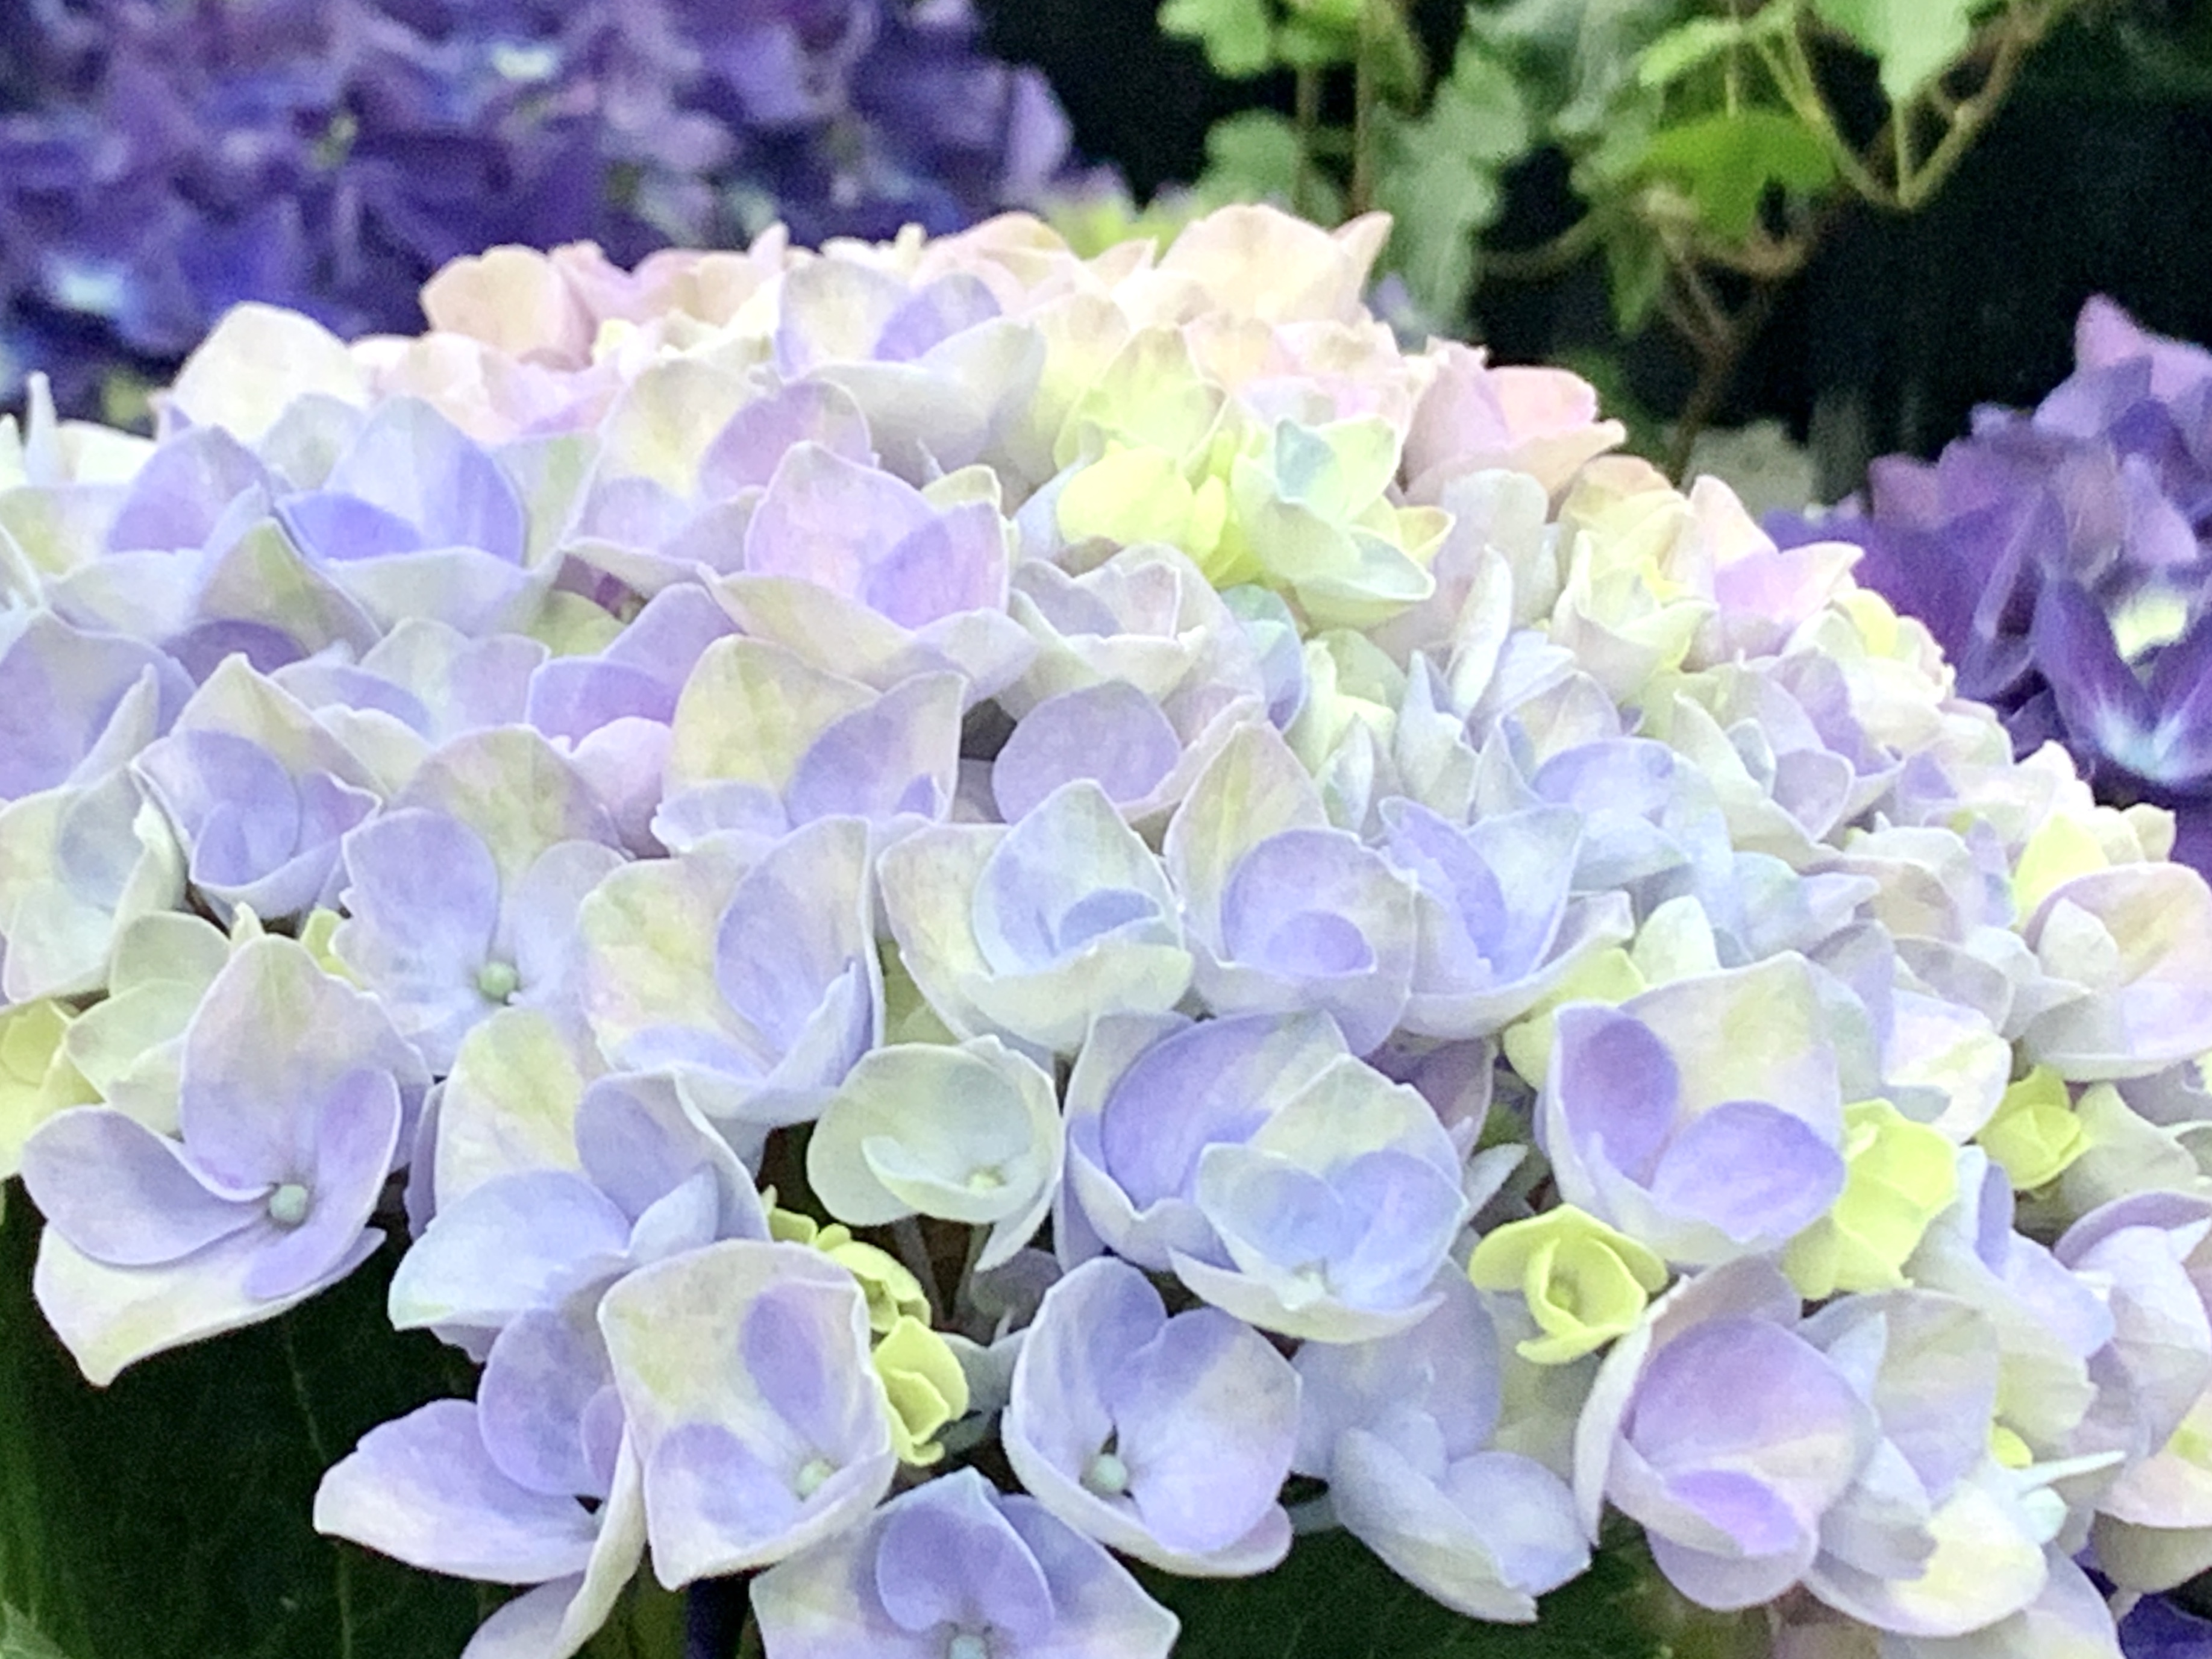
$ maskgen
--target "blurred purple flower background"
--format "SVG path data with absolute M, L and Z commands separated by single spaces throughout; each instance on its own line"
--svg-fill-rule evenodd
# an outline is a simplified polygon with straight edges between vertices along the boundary
M 1865 550 L 1855 575 L 1925 624 L 1956 668 L 1959 690 L 1999 710 L 2022 757 L 2049 739 L 2063 743 L 2103 800 L 2123 805 L 2143 800 L 2172 809 L 2179 817 L 2175 859 L 2212 871 L 2212 352 L 2146 331 L 2109 299 L 2087 303 L 2075 325 L 2076 370 L 2030 412 L 1987 406 L 1933 464 L 1897 455 L 1874 463 L 1865 495 L 1817 521 L 1777 514 L 1766 526 L 1784 547 L 1844 539 Z
M 910 222 L 939 234 L 1036 197 L 1067 156 L 1068 125 L 1041 75 L 987 57 L 969 0 L 27 0 L 0 16 L 0 400 L 19 401 L 29 371 L 49 373 L 63 413 L 131 413 L 135 388 L 161 382 L 230 305 L 255 299 L 305 312 L 342 335 L 420 331 L 417 289 L 446 261 L 503 242 L 544 247 L 590 239 L 626 266 L 657 247 L 739 246 L 779 218 L 805 244 L 839 234 L 884 239 Z

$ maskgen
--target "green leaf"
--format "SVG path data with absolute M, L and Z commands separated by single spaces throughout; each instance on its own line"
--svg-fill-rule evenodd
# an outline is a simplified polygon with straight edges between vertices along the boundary
M 1534 139 L 1531 121 L 1511 71 L 1478 41 L 1462 39 L 1450 75 L 1438 84 L 1428 112 L 1415 120 L 1389 116 L 1383 124 L 1383 165 L 1377 178 L 1377 203 L 1395 216 L 1389 264 L 1402 276 L 1420 307 L 1432 318 L 1449 322 L 1461 317 L 1475 271 L 1475 235 L 1495 222 L 1503 204 L 1501 171 L 1527 151 Z
M 104 1391 L 86 1385 L 33 1304 L 28 1281 L 40 1230 L 25 1205 L 0 1230 L 0 1656 L 13 1659 L 438 1659 L 456 1654 L 503 1593 L 420 1572 L 313 1533 L 310 1506 L 322 1471 L 371 1427 L 464 1383 L 468 1367 L 426 1335 L 392 1332 L 384 1304 L 395 1251 L 384 1252 L 346 1281 L 277 1321 L 139 1363 Z
M 1295 70 L 1324 69 L 1353 61 L 1358 46 L 1355 34 L 1316 24 L 1304 18 L 1294 16 L 1286 20 L 1276 35 L 1276 55 L 1283 64 Z
M 1723 237 L 1735 241 L 1749 235 L 1768 188 L 1778 186 L 1788 191 L 1811 192 L 1825 187 L 1836 176 L 1833 160 L 1818 136 L 1795 115 L 1775 108 L 1753 107 L 1730 113 L 1721 112 L 1660 130 L 1653 137 L 1644 154 L 1643 172 L 1677 176 L 1694 200 L 1704 222 Z
M 1668 267 L 1664 246 L 1643 227 L 1630 226 L 1608 237 L 1604 245 L 1615 325 L 1624 336 L 1638 332 L 1648 320 L 1663 290 Z
M 1241 80 L 1264 73 L 1274 61 L 1274 28 L 1267 0 L 1164 0 L 1158 14 L 1158 27 L 1170 36 L 1200 40 L 1213 70 L 1224 77 Z
M 1638 56 L 1636 71 L 1638 84 L 1649 90 L 1668 86 L 1719 56 L 1769 35 L 1787 32 L 1797 26 L 1799 0 L 1784 0 L 1764 6 L 1747 17 L 1696 17 L 1680 24 L 1652 40 Z
M 1893 106 L 1903 102 L 1957 60 L 1971 40 L 1973 16 L 1990 9 L 1995 0 L 1812 0 L 1814 14 L 1878 60 L 1882 90 Z
M 69 1656 L 51 1640 L 29 1618 L 10 1604 L 0 1603 L 0 1659 L 69 1659 Z
M 1195 185 L 1200 198 L 1211 204 L 1271 200 L 1289 205 L 1319 222 L 1334 223 L 1344 216 L 1340 192 L 1316 170 L 1310 170 L 1302 195 L 1299 186 L 1299 137 L 1296 128 L 1287 118 L 1267 110 L 1242 112 L 1217 121 L 1206 134 L 1207 167 Z
M 1441 1606 L 1400 1578 L 1348 1533 L 1303 1534 L 1283 1565 L 1258 1578 L 1194 1581 L 1139 1569 L 1146 1588 L 1183 1620 L 1176 1659 L 1660 1659 L 1665 1650 L 1644 1622 L 1652 1591 L 1648 1577 L 1623 1551 L 1603 1551 L 1584 1576 L 1542 1600 L 1539 1620 L 1532 1626 L 1504 1626 L 1471 1620 Z

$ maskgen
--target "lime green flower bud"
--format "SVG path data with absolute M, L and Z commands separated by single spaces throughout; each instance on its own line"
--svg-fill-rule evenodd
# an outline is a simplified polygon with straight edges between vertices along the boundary
M 2091 827 L 2079 819 L 2055 811 L 2027 840 L 2014 866 L 2011 884 L 2015 908 L 2023 919 L 2031 915 L 2046 896 L 2068 879 L 2106 867 L 2110 862 Z
M 2016 1191 L 2039 1188 L 2055 1180 L 2088 1149 L 2089 1138 L 2074 1109 L 2065 1084 L 2053 1068 L 2039 1065 L 2006 1090 L 1996 1113 L 1977 1134 L 1978 1142 L 2004 1170 Z
M 1664 1286 L 1669 1275 L 1663 1261 L 1650 1249 L 1575 1206 L 1564 1206 L 1495 1230 L 1480 1239 L 1468 1265 L 1468 1278 L 1479 1290 L 1521 1292 L 1542 1335 L 1519 1342 L 1516 1350 L 1533 1364 L 1561 1364 L 1589 1354 L 1636 1327 L 1652 1295 Z
M 880 1338 L 891 1332 L 902 1319 L 919 1320 L 926 1328 L 929 1313 L 928 1299 L 918 1279 L 896 1258 L 877 1247 L 854 1238 L 849 1230 L 840 1224 L 820 1224 L 804 1213 L 771 1206 L 769 1211 L 770 1237 L 777 1242 L 800 1243 L 817 1249 L 852 1273 L 864 1292 L 872 1330 Z
M 1125 545 L 1146 542 L 1166 543 L 1180 549 L 1218 583 L 1228 573 L 1213 568 L 1229 508 L 1225 487 L 1218 477 L 1207 476 L 1194 485 L 1176 457 L 1157 447 L 1112 445 L 1102 457 L 1071 477 L 1055 505 L 1060 532 L 1072 541 L 1098 537 Z
M 1802 1296 L 1818 1301 L 1839 1291 L 1869 1291 L 1905 1285 L 1901 1268 L 1934 1219 L 1954 1199 L 1958 1186 L 1954 1146 L 1939 1131 L 1904 1116 L 1887 1101 L 1870 1100 L 1846 1106 L 1844 1147 L 1847 1171 L 1844 1190 L 1829 1212 L 1790 1242 L 1781 1265 Z
M 924 1467 L 941 1459 L 945 1448 L 933 1438 L 938 1431 L 966 1413 L 969 1401 L 966 1376 L 948 1343 L 921 1320 L 902 1316 L 876 1345 L 872 1359 L 889 1399 L 893 1445 L 902 1462 Z
M 343 919 L 337 910 L 319 907 L 308 914 L 300 927 L 298 937 L 319 967 L 326 974 L 360 988 L 363 983 L 335 953 L 331 945 L 332 936 Z

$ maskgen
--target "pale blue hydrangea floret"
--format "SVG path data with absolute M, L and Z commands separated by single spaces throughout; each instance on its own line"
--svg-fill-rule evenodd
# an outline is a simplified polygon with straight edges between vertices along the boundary
M 528 514 L 522 494 L 494 459 L 427 403 L 398 398 L 377 408 L 314 489 L 281 496 L 273 504 L 277 520 L 306 556 L 387 629 L 404 617 L 434 617 L 471 632 L 489 631 L 524 618 L 554 574 L 542 556 L 530 560 Z
M 87 784 L 114 772 L 171 726 L 191 692 L 190 682 L 167 655 L 123 636 L 74 629 L 46 610 L 0 613 L 0 804 L 54 788 Z
M 974 1469 L 962 1469 L 892 1498 L 862 1525 L 776 1565 L 754 1583 L 751 1603 L 766 1645 L 782 1659 L 836 1659 L 856 1651 L 901 1659 L 1167 1659 L 1179 1626 L 1098 1543 L 1066 1525 L 1032 1498 L 1002 1495 Z
M 1291 1465 L 1297 1431 L 1298 1382 L 1290 1366 L 1256 1331 L 1215 1309 L 1170 1316 L 1145 1276 L 1126 1262 L 1102 1258 L 1074 1269 L 1048 1292 L 1021 1347 L 1000 1433 L 1018 1476 L 1048 1511 L 1075 1530 L 1158 1567 L 1213 1577 L 1253 1573 L 1279 1562 L 1290 1545 L 1289 1519 L 1275 1498 Z
M 942 1018 L 961 1035 L 995 1034 L 1037 1054 L 1074 1054 L 1094 1018 L 1108 1014 L 1166 1012 L 1182 998 L 1193 975 L 1176 896 L 1157 856 L 1128 829 L 1103 790 L 1085 778 L 1061 786 L 1010 827 L 950 824 L 924 828 L 885 852 L 878 864 L 886 921 L 908 970 Z
M 502 1451 L 486 1405 L 452 1400 L 434 1402 L 373 1430 L 326 1474 L 315 1498 L 314 1524 L 319 1532 L 352 1540 L 425 1570 L 496 1583 L 530 1587 L 491 1615 L 470 1644 L 471 1654 L 528 1654 L 568 1659 L 605 1621 L 644 1555 L 646 1524 L 639 1468 L 625 1439 L 580 1487 L 546 1480 Z
M 613 824 L 593 793 L 558 753 L 528 728 L 507 727 L 459 738 L 434 753 L 380 817 L 349 834 L 341 847 L 346 884 L 340 896 L 349 915 L 333 934 L 332 948 L 351 972 L 377 994 L 434 1073 L 450 1073 L 462 1039 L 495 1008 L 512 1004 L 542 1006 L 572 1016 L 579 1003 L 574 942 L 578 907 L 605 876 L 623 861 Z
M 394 1276 L 390 1297 L 391 1318 L 398 1328 L 425 1327 L 489 1340 L 529 1315 L 554 1312 L 580 1298 L 586 1310 L 611 1284 L 636 1267 L 726 1238 L 767 1238 L 768 1221 L 750 1178 L 726 1143 L 663 1082 L 628 1076 L 595 1080 L 575 1107 L 574 1137 L 580 1170 L 544 1169 L 494 1176 L 439 1208 Z
M 1717 1609 L 1749 1607 L 1773 1600 L 1803 1578 L 1820 1550 L 1822 1520 L 1851 1487 L 1877 1443 L 1876 1417 L 1850 1377 L 1798 1332 L 1800 1303 L 1795 1291 L 1769 1264 L 1747 1259 L 1705 1274 L 1656 1305 L 1653 1317 L 1607 1355 L 1576 1433 L 1576 1486 L 1586 1522 L 1594 1521 L 1601 1496 L 1644 1524 L 1659 1568 L 1692 1600 Z
M 1170 825 L 1163 848 L 1167 868 L 1182 898 L 1199 995 L 1218 1014 L 1318 1009 L 1332 1016 L 1355 1054 L 1370 1052 L 1387 1036 L 1405 1012 L 1417 947 L 1412 884 L 1354 835 L 1330 825 L 1318 788 L 1285 743 L 1268 726 L 1252 725 L 1241 728 L 1200 775 Z
M 24 1151 L 23 1178 L 48 1221 L 36 1273 L 41 1303 L 88 1374 L 103 1382 L 137 1357 L 265 1318 L 354 1271 L 383 1243 L 369 1219 L 399 1154 L 428 1078 L 374 1001 L 325 975 L 297 943 L 273 937 L 244 945 L 215 978 L 185 1035 L 176 1138 L 170 1139 L 110 1107 L 87 1107 L 60 1114 L 36 1133 Z M 313 1030 L 315 1042 L 270 1048 L 269 1033 Z
M 629 1275 L 607 1293 L 599 1316 L 642 1474 L 654 1573 L 669 1587 L 767 1564 L 857 1524 L 887 1492 L 896 1465 L 884 1395 L 870 1363 L 867 1315 L 860 1287 L 843 1267 L 799 1245 L 732 1240 L 673 1256 Z
M 1472 1617 L 1525 1623 L 1536 1618 L 1536 1597 L 1580 1573 L 1589 1559 L 1589 1546 L 1565 1480 L 1536 1458 L 1491 1445 L 1501 1409 L 1500 1343 L 1480 1297 L 1462 1274 L 1441 1279 L 1439 1304 L 1421 1322 L 1397 1334 L 1352 1345 L 1309 1345 L 1294 1361 L 1301 1382 L 1297 1471 L 1328 1480 L 1332 1509 L 1346 1526 L 1405 1577 L 1438 1600 Z
M 1583 1004 L 1564 1007 L 1539 1114 L 1540 1136 L 1565 1200 L 1582 1206 L 1679 1263 L 1705 1265 L 1776 1249 L 1826 1212 L 1843 1189 L 1842 1107 L 1834 1051 L 1822 1033 L 1824 1016 L 1811 972 L 1802 957 L 1779 957 L 1751 967 L 1664 985 L 1613 1009 Z
M 1633 930 L 1626 896 L 1611 890 L 1577 902 L 1569 896 L 1582 831 L 1579 817 L 1568 810 L 1538 806 L 1458 826 L 1402 796 L 1383 803 L 1384 856 L 1415 879 L 1420 945 L 1402 1027 L 1420 1036 L 1461 1039 L 1490 1036 L 1524 1013 L 1598 950 L 1625 941 Z
M 765 848 L 802 824 L 835 815 L 860 817 L 869 823 L 872 842 L 885 842 L 951 812 L 957 781 L 961 719 L 967 683 L 952 672 L 919 673 L 883 690 L 817 669 L 780 646 L 749 638 L 718 641 L 702 654 L 676 702 L 652 832 L 659 842 L 678 852 L 710 836 L 737 836 Z
M 1057 1215 L 1062 1256 L 1103 1247 L 1149 1268 L 1173 1270 L 1206 1300 L 1269 1329 L 1328 1340 L 1359 1340 L 1415 1322 L 1434 1304 L 1428 1288 L 1465 1216 L 1456 1150 L 1425 1100 L 1349 1054 L 1333 1021 L 1310 1014 L 1279 1018 L 1245 1014 L 1191 1024 L 1176 1016 L 1111 1016 L 1096 1024 L 1069 1085 L 1067 1188 Z
M 224 915 L 240 903 L 269 920 L 294 918 L 336 897 L 340 840 L 378 810 L 380 796 L 368 769 L 293 698 L 234 656 L 224 662 L 185 705 L 171 732 L 145 747 L 132 763 L 133 773 L 164 813 L 186 854 L 191 883 Z
M 871 925 L 866 827 L 860 819 L 831 817 L 800 828 L 754 861 L 714 843 L 674 858 L 628 866 L 605 878 L 579 909 L 584 1013 L 609 1061 L 625 1069 L 665 1072 L 706 1115 L 720 1121 L 774 1123 L 811 1119 L 852 1066 L 882 1035 L 880 974 Z

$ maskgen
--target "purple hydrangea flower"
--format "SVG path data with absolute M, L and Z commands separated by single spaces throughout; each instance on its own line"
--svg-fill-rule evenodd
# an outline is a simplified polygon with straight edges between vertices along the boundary
M 1894 456 L 1875 463 L 1866 497 L 1817 522 L 1779 519 L 1772 527 L 1784 546 L 1839 539 L 1863 549 L 1856 576 L 1925 623 L 1958 670 L 1961 690 L 1999 709 L 2021 755 L 2049 738 L 2062 740 L 2107 798 L 2163 804 L 2182 816 L 2181 856 L 2201 865 L 2211 848 L 2202 807 L 2212 791 L 2212 741 L 2203 695 L 2212 635 L 2201 601 L 2209 557 L 2204 530 L 2212 506 L 2212 449 L 2203 437 L 2212 398 L 2212 354 L 2141 330 L 2109 300 L 2087 301 L 2075 326 L 2076 370 L 2029 413 L 1987 408 L 1934 465 Z

